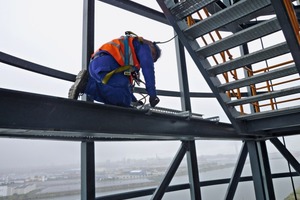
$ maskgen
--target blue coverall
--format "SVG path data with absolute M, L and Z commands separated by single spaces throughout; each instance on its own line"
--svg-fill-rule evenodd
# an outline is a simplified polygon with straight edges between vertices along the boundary
M 109 80 L 107 84 L 102 84 L 102 80 L 107 73 L 119 67 L 119 65 L 116 61 L 108 52 L 104 51 L 100 51 L 98 54 L 99 56 L 92 60 L 89 65 L 89 72 L 90 76 L 84 93 L 88 95 L 88 97 L 99 102 L 102 102 L 106 104 L 121 106 L 125 107 L 129 107 L 131 103 L 137 101 L 133 94 L 132 87 L 129 80 L 129 77 L 123 74 L 123 72 L 119 73 L 115 73 Z M 135 51 L 145 80 L 147 94 L 151 97 L 156 97 L 155 77 L 154 66 L 154 62 L 151 53 L 150 47 L 146 44 L 139 42 L 136 38 L 133 41 Z

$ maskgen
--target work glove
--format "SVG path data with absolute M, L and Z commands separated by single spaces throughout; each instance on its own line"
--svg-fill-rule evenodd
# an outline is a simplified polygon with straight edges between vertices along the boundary
M 151 107 L 155 107 L 160 101 L 160 99 L 156 96 L 152 97 L 150 97 L 149 100 Z

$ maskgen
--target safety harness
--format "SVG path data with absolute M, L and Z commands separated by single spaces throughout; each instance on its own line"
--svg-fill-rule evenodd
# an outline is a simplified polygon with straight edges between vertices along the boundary
M 139 79 L 138 70 L 135 66 L 128 64 L 130 63 L 129 60 L 130 55 L 129 50 L 130 52 L 129 41 L 129 37 L 137 37 L 140 43 L 141 42 L 142 44 L 143 40 L 143 39 L 135 34 L 129 31 L 126 31 L 125 34 L 124 38 L 123 36 L 124 46 L 124 66 L 121 66 L 114 70 L 113 70 L 105 75 L 106 76 L 102 79 L 102 83 L 104 84 L 108 84 L 107 83 L 110 79 L 115 73 L 119 73 L 123 72 L 124 74 L 125 75 L 129 77 L 131 85 L 134 81 L 138 83 L 142 81 Z

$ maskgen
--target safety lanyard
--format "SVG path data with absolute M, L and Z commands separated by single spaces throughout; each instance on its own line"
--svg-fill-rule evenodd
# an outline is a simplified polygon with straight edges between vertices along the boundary
M 129 65 L 129 46 L 128 42 L 128 38 L 127 34 L 124 38 L 124 44 L 125 58 L 125 66 L 128 65 Z

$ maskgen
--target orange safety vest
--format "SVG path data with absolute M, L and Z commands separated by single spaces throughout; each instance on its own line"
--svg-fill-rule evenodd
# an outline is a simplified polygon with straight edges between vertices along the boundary
M 103 50 L 109 52 L 119 64 L 121 67 L 126 65 L 125 60 L 125 46 L 124 41 L 125 37 L 123 35 L 122 37 L 112 40 L 112 41 L 105 44 L 100 47 L 99 50 Z M 140 68 L 140 64 L 137 58 L 134 47 L 133 42 L 133 41 L 135 37 L 128 37 L 128 46 L 129 44 L 128 53 L 128 65 L 133 66 L 139 70 Z

